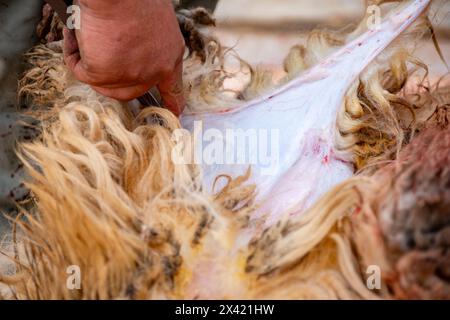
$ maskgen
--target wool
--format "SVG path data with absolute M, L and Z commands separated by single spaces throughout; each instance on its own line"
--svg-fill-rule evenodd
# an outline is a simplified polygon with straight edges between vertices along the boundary
M 256 201 L 257 186 L 247 183 L 252 174 L 251 170 L 236 179 L 224 176 L 225 187 L 212 194 L 202 188 L 202 173 L 198 166 L 187 164 L 174 165 L 171 160 L 172 132 L 180 127 L 179 121 L 167 110 L 155 107 L 144 108 L 135 115 L 127 105 L 99 95 L 88 86 L 77 82 L 64 65 L 60 42 L 35 47 L 26 55 L 31 67 L 20 82 L 20 95 L 35 105 L 28 113 L 42 122 L 40 139 L 19 146 L 19 154 L 29 175 L 26 184 L 32 195 L 32 207 L 22 208 L 21 215 L 26 219 L 17 219 L 19 251 L 13 258 L 17 270 L 14 276 L 1 276 L 0 281 L 10 286 L 10 298 L 25 299 L 214 299 L 355 299 L 448 297 L 447 291 L 438 291 L 439 285 L 448 286 L 445 276 L 426 280 L 411 266 L 418 261 L 428 273 L 448 267 L 446 233 L 448 193 L 448 153 L 438 151 L 448 149 L 448 89 L 439 87 L 409 95 L 400 92 L 411 73 L 405 61 L 414 61 L 399 44 L 416 35 L 423 22 L 415 27 L 371 65 L 347 94 L 336 129 L 344 137 L 337 145 L 364 171 L 330 190 L 301 216 L 285 216 L 270 227 L 264 226 L 264 217 L 258 220 L 249 219 L 259 205 Z M 227 95 L 222 86 L 228 75 L 223 66 L 227 50 L 208 36 L 204 47 L 195 49 L 206 55 L 190 54 L 185 64 L 185 88 L 190 112 L 198 112 L 231 105 L 235 106 L 268 89 L 266 78 L 253 68 L 253 81 L 237 96 Z M 314 31 L 305 47 L 296 46 L 285 61 L 287 77 L 294 77 L 355 36 Z M 396 110 L 399 98 L 418 109 L 434 109 L 426 120 L 404 129 L 398 124 L 405 121 Z M 371 264 L 382 268 L 383 284 L 381 290 L 369 290 L 366 285 L 366 270 Z M 82 290 L 67 290 L 67 266 L 78 265 L 82 273 Z M 416 241 L 411 249 L 407 244 L 412 230 L 419 233 L 423 226 L 433 228 L 431 239 Z M 430 192 L 411 202 L 411 179 Z M 436 216 L 433 222 L 423 218 L 428 212 L 424 203 L 435 202 Z M 397 160 L 386 166 L 368 167 L 376 159 L 397 159 L 397 149 L 401 149 Z M 413 208 L 418 222 L 404 223 L 407 208 Z M 397 204 L 407 199 L 409 207 L 397 211 Z M 427 172 L 422 172 L 420 163 L 426 163 Z M 416 280 L 425 284 L 415 290 Z
M 381 169 L 372 178 L 372 185 L 362 190 L 367 206 L 359 217 L 355 217 L 353 222 L 356 236 L 355 242 L 360 244 L 359 251 L 364 262 L 382 266 L 385 282 L 391 290 L 393 297 L 404 299 L 449 299 L 448 268 L 448 203 L 450 196 L 448 187 L 449 175 L 449 130 L 448 122 L 444 125 L 434 125 L 423 130 L 413 140 L 401 153 L 397 161 Z M 383 236 L 375 238 L 375 233 Z

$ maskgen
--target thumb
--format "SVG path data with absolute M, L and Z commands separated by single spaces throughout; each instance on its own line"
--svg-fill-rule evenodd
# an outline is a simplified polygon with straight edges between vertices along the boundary
M 160 92 L 162 98 L 167 108 L 171 111 L 177 116 L 181 115 L 184 109 L 185 105 L 185 99 L 183 93 L 183 86 L 182 75 L 183 65 L 181 61 L 175 68 L 173 72 L 169 74 L 158 84 L 158 88 Z

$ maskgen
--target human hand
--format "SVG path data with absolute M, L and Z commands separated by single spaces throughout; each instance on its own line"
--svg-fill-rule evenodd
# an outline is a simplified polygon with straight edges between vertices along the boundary
M 80 6 L 81 18 L 81 29 L 74 31 L 65 28 L 64 33 L 65 42 L 64 49 L 64 60 L 77 79 L 92 86 L 94 90 L 106 96 L 125 101 L 134 99 L 144 94 L 152 87 L 157 86 L 165 104 L 176 115 L 181 115 L 185 102 L 183 95 L 182 74 L 182 61 L 185 47 L 171 0 L 79 0 L 74 3 Z

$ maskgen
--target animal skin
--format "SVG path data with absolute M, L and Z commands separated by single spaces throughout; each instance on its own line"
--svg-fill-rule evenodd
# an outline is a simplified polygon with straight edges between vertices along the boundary
M 184 114 L 181 121 L 184 127 L 194 134 L 196 152 L 204 153 L 209 144 L 203 143 L 204 135 L 194 131 L 195 123 L 205 131 L 211 129 L 220 131 L 225 139 L 222 143 L 228 147 L 223 151 L 235 155 L 248 155 L 247 159 L 258 153 L 258 144 L 236 143 L 232 138 L 227 140 L 226 130 L 245 132 L 266 130 L 277 133 L 276 149 L 271 152 L 278 152 L 277 163 L 272 163 L 270 168 L 259 159 L 251 165 L 252 175 L 250 181 L 258 186 L 258 201 L 261 205 L 259 213 L 271 213 L 268 218 L 269 224 L 277 222 L 282 214 L 300 214 L 306 210 L 324 194 L 337 184 L 352 176 L 354 167 L 348 160 L 341 157 L 335 147 L 336 119 L 346 92 L 368 65 L 372 61 L 426 10 L 431 1 L 426 0 L 412 1 L 408 6 L 399 8 L 394 12 L 375 30 L 370 30 L 354 40 L 300 76 L 273 92 L 235 108 L 207 113 Z M 245 173 L 249 166 L 247 161 L 240 164 L 220 163 L 213 165 L 203 163 L 204 188 L 213 192 L 216 178 L 221 175 L 227 175 L 235 178 Z

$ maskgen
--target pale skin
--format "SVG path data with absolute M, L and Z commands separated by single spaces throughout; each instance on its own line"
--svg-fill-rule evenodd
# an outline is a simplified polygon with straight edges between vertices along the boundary
M 80 0 L 73 3 L 80 6 L 81 18 L 81 28 L 74 32 L 66 28 L 64 32 L 65 43 L 64 50 L 65 62 L 77 79 L 90 85 L 95 90 L 104 95 L 118 100 L 127 101 L 137 98 L 156 85 L 159 90 L 165 105 L 177 116 L 182 113 L 185 103 L 182 87 L 182 63 L 184 51 L 184 40 L 179 27 L 171 0 Z

